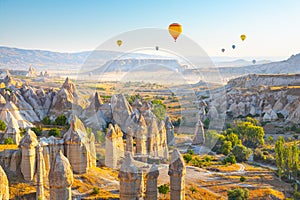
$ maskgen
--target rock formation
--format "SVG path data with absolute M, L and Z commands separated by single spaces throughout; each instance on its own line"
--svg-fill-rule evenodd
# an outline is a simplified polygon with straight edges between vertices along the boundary
M 192 145 L 203 145 L 205 141 L 204 131 L 204 127 L 203 124 L 200 119 L 199 119 L 196 125 L 196 128 L 193 140 Z
M 90 146 L 93 145 L 93 141 L 91 142 L 90 138 L 87 137 L 87 133 L 85 128 L 83 124 L 80 120 L 80 119 L 73 115 L 71 120 L 70 123 L 70 127 L 68 131 L 64 134 L 64 143 L 65 151 L 64 151 L 66 156 L 69 160 L 72 167 L 74 173 L 79 173 L 77 174 L 86 173 L 89 167 L 91 166 L 95 166 L 96 164 L 96 160 L 95 155 L 96 155 L 94 146 Z
M 174 127 L 172 123 L 170 118 L 167 116 L 165 120 L 166 131 L 167 137 L 167 144 L 170 145 L 174 143 Z
M 184 200 L 185 198 L 185 178 L 186 170 L 185 163 L 180 153 L 177 149 L 174 149 L 172 154 L 171 161 L 169 168 L 168 174 L 170 177 L 170 199 L 173 200 Z
M 54 161 L 54 163 L 52 163 L 49 175 L 50 195 L 50 199 L 53 200 L 71 200 L 72 195 L 71 192 L 71 186 L 73 183 L 73 174 L 69 160 L 65 157 L 61 151 L 57 154 L 57 155 Z
M 143 194 L 143 175 L 141 171 L 140 173 L 134 162 L 134 161 L 131 154 L 127 152 L 125 160 L 121 167 L 118 177 L 120 181 L 120 200 L 133 200 L 142 198 Z
M 9 184 L 6 174 L 0 165 L 0 200 L 9 200 Z
M 34 176 L 36 164 L 36 149 L 35 149 L 38 144 L 37 138 L 34 132 L 29 129 L 28 129 L 25 136 L 24 136 L 20 142 L 19 147 L 21 148 L 22 152 L 21 171 L 25 180 L 28 181 L 32 181 Z
M 146 185 L 145 200 L 157 200 L 158 198 L 157 180 L 157 179 L 159 175 L 159 171 L 156 165 L 154 164 L 153 164 L 146 176 Z
M 45 168 L 45 164 L 43 156 L 43 147 L 40 145 L 39 144 L 36 148 L 37 162 L 36 160 L 37 164 L 36 177 L 37 181 L 36 192 L 36 199 L 40 200 L 44 200 L 44 182 Z
M 122 157 L 123 159 L 124 157 L 124 146 L 122 136 L 123 138 L 123 134 L 120 128 L 117 124 L 114 126 L 111 124 L 110 123 L 106 134 L 105 153 L 105 164 L 106 166 L 114 169 L 117 168 L 118 164 Z
M 2 143 L 6 138 L 12 138 L 15 144 L 19 145 L 19 143 L 21 139 L 20 131 L 18 123 L 16 119 L 12 118 L 11 117 L 10 121 L 7 126 L 4 132 L 2 138 L 1 136 L 1 132 L 0 135 L 0 142 L 2 139 Z
M 31 77 L 37 77 L 37 73 L 34 68 L 30 65 L 28 72 L 26 76 L 29 77 L 33 78 Z

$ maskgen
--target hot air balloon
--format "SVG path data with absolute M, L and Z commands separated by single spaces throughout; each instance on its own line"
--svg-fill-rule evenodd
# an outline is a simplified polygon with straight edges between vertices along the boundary
M 256 64 L 256 60 L 252 60 L 252 63 L 255 64 Z
M 117 45 L 120 46 L 122 45 L 122 40 L 117 40 Z
M 224 53 L 225 51 L 224 47 L 223 49 L 220 50 Z
M 174 39 L 176 43 L 177 38 L 178 38 L 182 31 L 182 26 L 180 24 L 176 23 L 173 23 L 169 25 L 169 32 L 170 34 Z
M 159 50 L 159 46 L 157 46 L 154 48 L 158 51 Z
M 244 34 L 240 36 L 240 37 L 243 42 L 246 38 L 246 34 L 245 36 Z
M 235 49 L 237 47 L 234 45 L 232 45 L 232 49 Z

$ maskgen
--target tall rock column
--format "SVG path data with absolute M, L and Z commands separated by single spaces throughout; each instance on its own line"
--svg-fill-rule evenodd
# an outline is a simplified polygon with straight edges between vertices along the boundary
M 141 114 L 140 116 L 137 123 L 138 123 L 136 133 L 136 154 L 139 155 L 146 155 L 147 153 L 147 126 L 143 116 Z
M 49 175 L 50 195 L 50 200 L 71 200 L 72 196 L 71 191 L 71 186 L 73 183 L 73 174 L 70 163 L 69 163 L 68 159 L 64 156 L 62 152 L 60 151 L 57 155 L 51 167 Z
M 203 124 L 200 119 L 199 119 L 196 125 L 196 128 L 193 140 L 192 145 L 203 145 L 205 141 L 204 132 L 204 128 Z
M 166 131 L 167 137 L 167 144 L 170 145 L 173 143 L 174 143 L 174 127 L 169 117 L 167 116 L 165 120 Z
M 139 172 L 137 167 L 135 165 L 131 153 L 127 153 L 125 161 L 122 165 L 118 176 L 120 181 L 120 200 L 136 200 L 142 198 L 143 184 L 142 172 Z
M 180 153 L 177 149 L 174 149 L 169 167 L 168 175 L 170 176 L 170 199 L 173 200 L 184 200 L 185 198 L 185 179 L 186 169 L 184 161 Z
M 129 128 L 127 129 L 126 140 L 126 152 L 134 153 L 133 144 L 133 132 L 131 128 Z
M 45 164 L 43 154 L 43 147 L 40 145 L 39 144 L 36 148 L 37 162 L 37 173 L 36 171 L 37 184 L 36 199 L 43 200 L 44 200 L 44 180 L 45 168 Z
M 6 174 L 0 165 L 0 200 L 9 200 L 9 185 L 8 180 Z
M 146 189 L 145 200 L 157 200 L 158 198 L 157 180 L 157 179 L 159 175 L 159 171 L 156 165 L 154 164 L 153 164 L 146 176 Z
M 22 139 L 20 142 L 19 146 L 22 150 L 21 169 L 21 171 L 25 180 L 28 181 L 32 181 L 35 172 L 36 156 L 36 150 L 35 148 L 38 144 L 37 138 L 34 132 L 29 129 L 28 129 L 26 134 Z

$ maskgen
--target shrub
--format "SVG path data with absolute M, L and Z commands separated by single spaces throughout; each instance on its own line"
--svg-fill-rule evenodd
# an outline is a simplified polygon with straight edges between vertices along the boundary
M 37 136 L 41 136 L 42 134 L 42 127 L 40 126 L 36 126 L 38 127 L 32 127 L 31 129 L 36 135 Z
M 281 113 L 277 113 L 277 117 L 280 119 L 284 119 L 285 118 L 283 114 Z
M 203 123 L 204 128 L 207 129 L 209 128 L 210 120 L 207 118 L 206 118 Z
M 228 199 L 229 200 L 248 200 L 249 196 L 249 190 L 245 188 L 246 189 L 240 188 L 238 188 L 233 190 L 229 190 L 227 191 Z
M 61 137 L 61 134 L 59 129 L 58 128 L 54 128 L 50 130 L 49 130 L 48 134 L 49 138 L 51 136 L 57 137 Z
M 61 115 L 57 117 L 54 122 L 55 125 L 63 126 L 66 125 L 67 121 L 67 118 L 63 115 Z
M 227 157 L 223 159 L 222 163 L 225 164 L 230 163 L 231 164 L 235 164 L 236 163 L 236 159 L 234 155 L 231 155 L 227 156 Z
M 12 138 L 5 138 L 4 143 L 5 144 L 15 144 Z
M 189 163 L 192 159 L 192 155 L 188 154 L 185 154 L 183 157 L 186 163 Z
M 211 157 L 209 156 L 205 156 L 204 160 L 207 162 L 211 162 Z
M 49 116 L 46 116 L 42 121 L 43 124 L 46 125 L 50 125 L 51 124 L 51 120 L 50 120 Z
M 242 176 L 241 175 L 240 180 L 241 182 L 245 182 L 246 181 L 246 177 Z
M 224 141 L 223 146 L 222 144 L 221 150 L 222 154 L 227 155 L 231 152 L 232 148 L 232 144 L 231 141 Z
M 186 152 L 189 153 L 187 154 L 194 155 L 194 151 L 191 149 L 190 149 Z
M 6 129 L 6 125 L 1 119 L 0 121 L 0 130 L 3 131 Z
M 100 193 L 100 189 L 98 187 L 94 187 L 93 190 L 93 194 L 99 194 Z
M 191 186 L 190 189 L 190 190 L 192 193 L 193 194 L 198 191 L 197 190 L 195 187 Z
M 239 145 L 235 146 L 232 150 L 232 152 L 236 159 L 236 161 L 240 162 L 245 161 L 247 161 L 249 158 L 252 152 L 252 150 L 242 145 Z
M 158 190 L 160 194 L 164 194 L 164 195 L 168 193 L 170 191 L 170 187 L 168 185 L 164 184 L 160 186 L 159 185 Z

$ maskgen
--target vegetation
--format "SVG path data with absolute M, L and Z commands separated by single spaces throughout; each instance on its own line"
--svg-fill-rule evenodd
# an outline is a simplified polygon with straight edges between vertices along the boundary
M 299 164 L 299 150 L 296 142 L 295 140 L 293 145 L 292 145 L 285 144 L 285 142 L 284 138 L 280 136 L 276 142 L 275 147 L 275 155 L 276 165 L 278 169 L 278 175 L 280 179 L 284 176 L 288 178 L 288 180 L 292 180 L 292 179 L 296 180 L 298 176 Z
M 161 194 L 165 195 L 170 192 L 170 187 L 166 184 L 162 184 L 164 185 L 160 185 L 158 188 L 158 192 Z
M 94 187 L 93 190 L 93 194 L 99 194 L 100 193 L 100 189 L 98 187 Z
M 52 128 L 54 129 L 50 129 L 48 133 L 49 138 L 51 136 L 57 137 L 61 137 L 61 134 L 59 129 L 57 128 Z
M 51 120 L 50 120 L 49 116 L 46 116 L 42 121 L 43 124 L 46 125 L 50 125 L 51 124 Z
M 4 131 L 6 129 L 6 125 L 1 119 L 0 121 L 0 131 Z
M 36 126 L 38 127 L 32 127 L 31 129 L 36 135 L 37 136 L 41 136 L 42 134 L 42 127 L 40 126 Z
M 152 111 L 155 116 L 160 120 L 163 120 L 165 118 L 166 112 L 166 105 L 161 101 L 163 100 L 153 100 L 152 103 L 153 107 Z
M 12 138 L 5 138 L 4 143 L 4 144 L 8 145 L 15 144 Z
M 249 196 L 249 190 L 245 188 L 246 189 L 240 188 L 239 188 L 232 190 L 228 190 L 227 194 L 228 196 L 228 200 L 248 200 Z
M 240 162 L 247 161 L 249 158 L 252 152 L 252 150 L 242 145 L 236 145 L 232 150 L 232 154 L 235 156 L 236 160 L 236 161 Z
M 54 122 L 55 125 L 63 126 L 67 124 L 67 118 L 63 115 L 61 115 L 57 117 Z
M 236 159 L 234 155 L 230 155 L 226 157 L 225 157 L 222 162 L 224 164 L 230 163 L 231 164 L 235 164 L 236 163 Z
M 192 159 L 192 155 L 188 154 L 185 154 L 183 157 L 186 163 L 189 163 L 193 158 Z
M 246 177 L 245 176 L 241 176 L 240 179 L 241 182 L 245 182 L 246 181 Z

